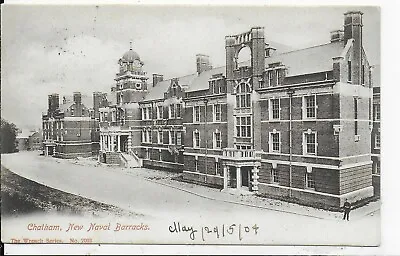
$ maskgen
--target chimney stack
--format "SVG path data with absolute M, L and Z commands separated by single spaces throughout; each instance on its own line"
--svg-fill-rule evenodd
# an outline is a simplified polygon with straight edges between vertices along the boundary
M 163 82 L 163 75 L 157 74 L 153 74 L 152 77 L 153 75 L 153 79 L 152 83 L 153 87 L 157 85 L 157 83 L 161 82 L 162 80 Z
M 81 103 L 81 93 L 79 92 L 74 92 L 73 95 L 73 100 L 75 104 L 80 105 Z
M 197 73 L 198 75 L 205 71 L 210 70 L 212 69 L 212 65 L 211 65 L 209 56 L 208 55 L 200 54 L 196 54 L 196 63 Z
M 343 41 L 344 39 L 344 30 L 335 30 L 330 32 L 330 41 L 331 43 L 339 41 Z
M 53 115 L 56 109 L 57 110 L 59 107 L 59 94 L 55 93 L 48 95 L 48 114 Z

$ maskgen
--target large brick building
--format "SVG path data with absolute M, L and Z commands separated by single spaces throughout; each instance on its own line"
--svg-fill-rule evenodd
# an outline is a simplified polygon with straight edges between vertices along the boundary
M 200 54 L 196 56 L 197 73 L 164 81 L 163 75 L 153 74 L 153 84 L 147 84 L 146 74 L 142 69 L 143 63 L 138 54 L 131 49 L 119 60 L 120 69 L 115 79 L 116 85 L 112 87 L 113 105 L 100 109 L 101 149 L 100 161 L 109 163 L 167 168 L 183 172 L 183 179 L 227 189 L 245 190 L 264 195 L 284 198 L 291 197 L 301 201 L 336 206 L 342 205 L 346 198 L 353 202 L 373 195 L 371 150 L 372 106 L 372 92 L 370 66 L 362 45 L 362 12 L 345 12 L 343 30 L 331 31 L 329 43 L 294 51 L 281 52 L 266 41 L 263 27 L 254 27 L 242 34 L 225 36 L 226 66 L 213 68 L 208 56 Z M 249 62 L 238 62 L 239 53 L 245 48 L 250 48 Z
M 371 158 L 373 162 L 372 172 L 373 176 L 374 194 L 378 196 L 380 195 L 380 179 L 381 173 L 380 168 L 381 162 L 380 149 L 381 145 L 380 126 L 381 112 L 380 107 L 381 103 L 380 96 L 380 65 L 376 65 L 371 68 L 372 77 L 371 82 L 372 80 L 373 94 L 373 127 L 371 135 Z
M 43 135 L 43 144 L 44 154 L 63 158 L 86 157 L 98 154 L 99 148 L 99 136 L 100 132 L 98 126 L 99 108 L 108 105 L 106 94 L 98 92 L 93 93 L 93 98 L 83 95 L 79 92 L 74 92 L 72 98 L 64 96 L 60 105 L 59 95 L 55 93 L 48 96 L 48 111 L 42 115 Z

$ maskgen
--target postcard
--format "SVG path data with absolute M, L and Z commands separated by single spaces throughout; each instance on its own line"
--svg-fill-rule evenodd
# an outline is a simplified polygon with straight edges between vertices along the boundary
M 380 36 L 380 8 L 376 6 L 212 6 L 101 4 L 95 5 L 22 5 L 2 5 L 2 23 L 1 218 L 1 241 L 8 244 L 260 245 L 380 246 L 381 241 L 381 223 Z

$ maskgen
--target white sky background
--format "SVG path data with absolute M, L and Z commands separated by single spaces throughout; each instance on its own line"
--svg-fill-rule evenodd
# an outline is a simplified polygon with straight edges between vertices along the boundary
M 252 26 L 265 26 L 266 39 L 296 48 L 300 48 L 328 42 L 331 30 L 343 28 L 343 13 L 349 10 L 360 10 L 364 12 L 364 45 L 372 65 L 380 62 L 380 12 L 378 8 L 370 7 L 321 7 L 315 8 L 285 7 L 176 7 L 151 7 L 127 5 L 51 6 L 3 6 L 2 19 L 2 116 L 20 127 L 41 126 L 41 112 L 47 110 L 47 94 L 54 93 L 71 95 L 75 90 L 90 95 L 95 91 L 109 92 L 118 68 L 117 61 L 129 48 L 129 41 L 133 39 L 133 48 L 140 56 L 150 77 L 152 73 L 164 74 L 165 78 L 195 73 L 195 54 L 202 53 L 210 55 L 213 66 L 225 65 L 224 36 L 248 31 Z

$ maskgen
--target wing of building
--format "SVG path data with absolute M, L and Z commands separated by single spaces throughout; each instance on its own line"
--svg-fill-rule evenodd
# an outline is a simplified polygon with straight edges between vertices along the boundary
M 372 109 L 372 91 L 370 66 L 362 45 L 362 13 L 357 11 L 344 13 L 344 29 L 331 32 L 329 43 L 287 52 L 280 52 L 266 41 L 263 27 L 254 27 L 242 34 L 225 36 L 226 66 L 213 68 L 208 55 L 196 54 L 196 73 L 181 77 L 164 80 L 163 75 L 153 74 L 152 84 L 148 83 L 146 74 L 142 69 L 144 64 L 139 55 L 131 49 L 119 59 L 120 68 L 115 80 L 109 106 L 99 109 L 100 125 L 100 161 L 105 163 L 168 169 L 182 172 L 185 180 L 229 190 L 233 189 L 250 191 L 263 195 L 282 198 L 292 197 L 301 202 L 337 206 L 342 205 L 346 198 L 352 202 L 373 196 L 371 151 Z M 238 54 L 244 48 L 250 48 L 249 61 L 238 63 Z

